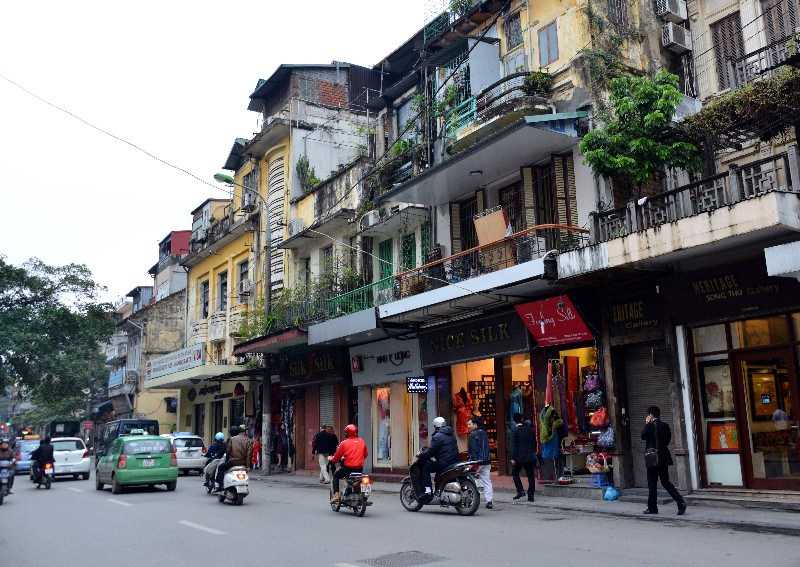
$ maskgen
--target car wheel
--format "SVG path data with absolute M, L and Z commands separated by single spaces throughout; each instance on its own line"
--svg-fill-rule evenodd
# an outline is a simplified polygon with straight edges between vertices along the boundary
M 122 485 L 117 481 L 116 477 L 112 477 L 112 494 L 120 494 L 122 491 Z
M 177 486 L 177 481 L 174 481 L 166 483 L 166 487 L 167 491 L 175 491 Z
M 89 480 L 90 476 L 90 474 L 88 473 L 84 473 L 79 477 L 83 480 Z
M 73 476 L 73 479 L 76 480 L 80 480 L 81 476 L 77 474 Z
M 96 489 L 97 491 L 101 491 L 104 489 L 104 485 L 105 484 L 100 481 L 99 474 L 98 476 L 96 472 L 95 478 L 96 482 L 95 483 Z

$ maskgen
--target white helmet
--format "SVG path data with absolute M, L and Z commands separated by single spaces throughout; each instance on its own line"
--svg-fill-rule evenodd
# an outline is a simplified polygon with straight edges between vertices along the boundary
M 438 429 L 445 426 L 446 424 L 446 420 L 442 417 L 436 417 L 433 421 L 433 425 L 435 429 Z

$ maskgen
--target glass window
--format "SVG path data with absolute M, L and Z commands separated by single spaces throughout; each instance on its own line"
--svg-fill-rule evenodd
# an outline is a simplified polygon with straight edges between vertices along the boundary
M 219 297 L 218 302 L 218 307 L 219 311 L 226 311 L 228 302 L 228 276 L 227 271 L 218 274 L 218 293 Z
M 202 439 L 198 437 L 191 437 L 187 438 L 175 438 L 174 443 L 176 448 L 200 448 L 204 446 Z
M 506 19 L 505 23 L 506 49 L 508 51 L 514 49 L 523 43 L 523 37 L 520 13 L 518 12 Z
M 201 318 L 206 319 L 209 314 L 209 283 L 207 280 L 200 283 L 200 296 Z
M 746 348 L 789 343 L 789 330 L 786 318 L 783 316 L 776 316 L 765 318 L 753 319 L 742 321 L 738 321 L 731 324 L 731 335 L 733 348 Z
M 126 441 L 124 447 L 124 453 L 129 455 L 146 454 L 156 454 L 171 453 L 171 443 L 166 439 L 144 439 L 146 440 Z
M 393 239 L 388 239 L 379 243 L 379 251 L 378 255 L 379 259 L 379 269 L 380 279 L 384 279 L 393 275 Z
M 375 425 L 374 430 L 375 466 L 391 466 L 391 387 L 389 386 L 379 387 L 374 389 L 374 415 Z
M 71 451 L 84 450 L 85 446 L 81 440 L 65 440 L 61 441 L 53 441 L 52 443 L 54 451 Z
M 558 47 L 557 22 L 555 22 L 541 28 L 538 32 L 539 52 L 540 66 L 544 67 L 558 60 L 559 56 Z
M 727 350 L 727 343 L 724 323 L 705 327 L 694 328 L 692 332 L 694 343 L 694 349 L 697 354 L 703 353 L 725 351 Z
M 240 283 L 244 281 L 249 281 L 249 260 L 244 260 L 238 264 L 238 280 Z

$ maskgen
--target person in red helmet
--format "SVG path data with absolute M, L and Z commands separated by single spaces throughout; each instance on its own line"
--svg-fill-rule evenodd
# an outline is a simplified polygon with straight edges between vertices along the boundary
M 343 460 L 342 466 L 335 473 L 332 480 L 334 491 L 331 502 L 336 502 L 340 501 L 339 483 L 342 478 L 346 478 L 350 473 L 363 471 L 363 465 L 368 455 L 367 446 L 363 439 L 358 436 L 358 430 L 357 426 L 353 424 L 349 424 L 344 428 L 345 438 L 338 446 L 334 455 L 329 457 L 329 461 L 335 464 Z

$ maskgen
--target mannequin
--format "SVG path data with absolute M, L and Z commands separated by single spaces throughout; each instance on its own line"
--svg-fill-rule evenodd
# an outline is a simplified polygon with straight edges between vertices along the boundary
M 455 429 L 458 437 L 466 437 L 469 432 L 467 423 L 472 414 L 473 403 L 472 398 L 465 388 L 461 387 L 459 391 L 454 395 L 453 402 L 453 409 L 456 419 Z

